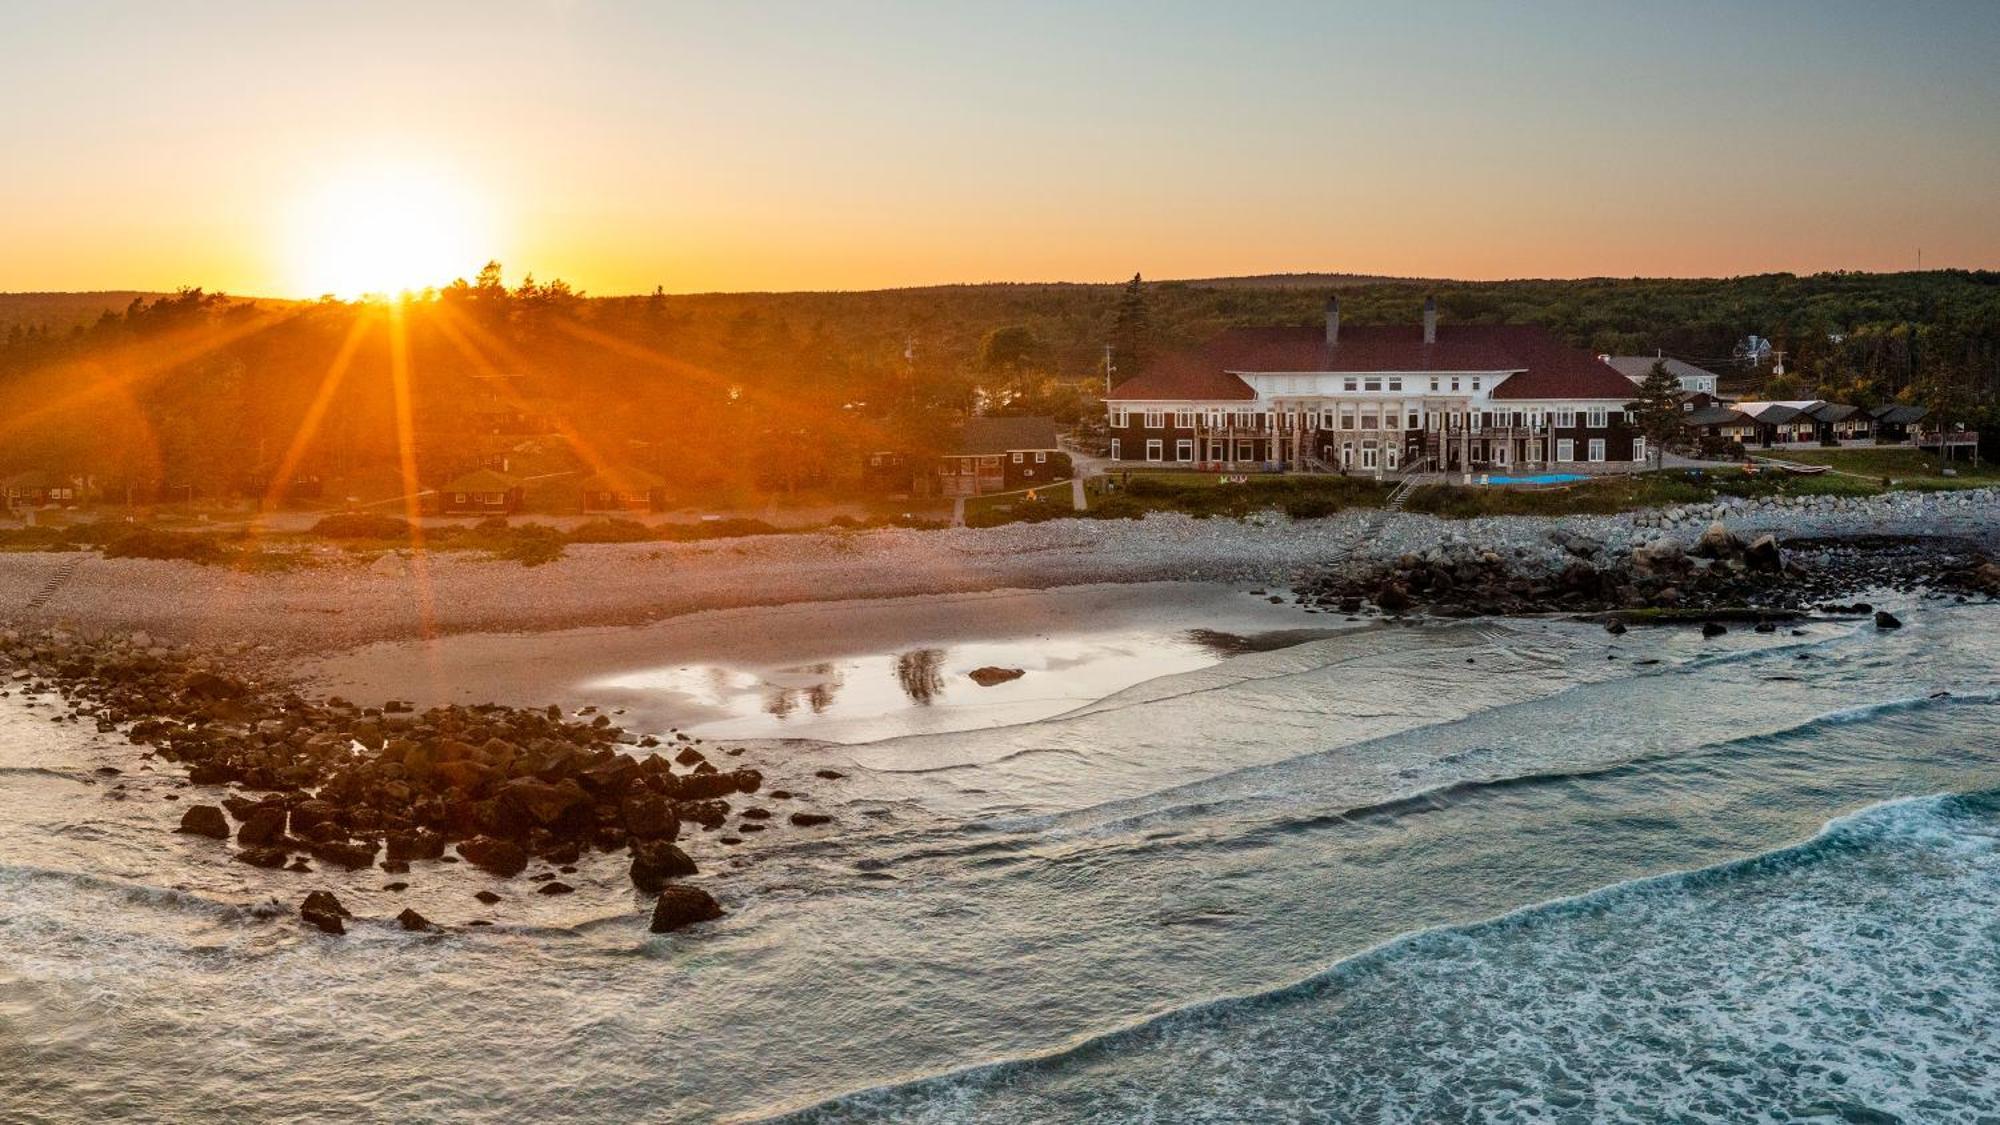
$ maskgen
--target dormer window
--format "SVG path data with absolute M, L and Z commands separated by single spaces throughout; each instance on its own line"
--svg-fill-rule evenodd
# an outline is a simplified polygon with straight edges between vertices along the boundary
M 1429 390 L 1434 393 L 1440 391 L 1440 379 L 1437 377 L 1431 377 L 1429 381 Z
M 1343 391 L 1352 392 L 1358 390 L 1358 380 L 1354 377 L 1349 377 L 1343 378 Z
M 1382 388 L 1382 380 L 1378 377 L 1370 377 L 1364 381 L 1364 389 L 1371 392 L 1379 392 Z
M 1391 391 L 1401 391 L 1403 387 L 1401 377 L 1387 379 L 1387 389 Z

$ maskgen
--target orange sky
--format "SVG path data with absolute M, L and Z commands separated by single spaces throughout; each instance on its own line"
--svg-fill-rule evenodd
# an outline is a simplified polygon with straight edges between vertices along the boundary
M 741 8 L 545 0 L 500 4 L 200 5 L 191 11 L 116 2 L 48 6 L 14 22 L 0 49 L 8 170 L 0 179 L 0 290 L 205 287 L 290 297 L 450 280 L 489 257 L 596 292 L 856 288 L 983 280 L 1092 280 L 1324 270 L 1430 276 L 1719 275 L 1773 270 L 1890 269 L 2000 265 L 1999 4 L 1941 3 L 1893 11 L 1847 2 L 1732 5 L 1431 3 L 1390 13 L 1362 4 L 775 4 Z

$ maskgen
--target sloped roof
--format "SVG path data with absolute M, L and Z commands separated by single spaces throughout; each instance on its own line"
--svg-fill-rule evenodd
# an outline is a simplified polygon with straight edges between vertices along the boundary
M 67 487 L 71 482 L 49 471 L 40 469 L 30 469 L 7 477 L 0 481 L 0 487 L 12 490 L 34 490 Z
M 579 487 L 586 492 L 605 491 L 623 493 L 635 493 L 664 488 L 667 483 L 665 478 L 642 468 L 628 466 L 607 468 L 584 479 Z
M 452 492 L 505 492 L 521 486 L 517 478 L 489 469 L 480 469 L 456 478 L 442 486 L 441 491 Z
M 1114 400 L 1250 400 L 1256 395 L 1235 373 L 1319 373 L 1456 372 L 1509 373 L 1491 394 L 1499 399 L 1586 398 L 1630 400 L 1631 382 L 1586 351 L 1564 345 L 1543 327 L 1517 325 L 1441 325 L 1434 343 L 1425 344 L 1420 326 L 1343 326 L 1337 345 L 1328 346 L 1321 327 L 1232 328 L 1197 348 L 1166 356 L 1140 374 L 1117 385 L 1107 397 Z
M 1859 408 L 1851 405 L 1829 402 L 1823 402 L 1803 412 L 1822 422 L 1834 423 L 1846 420 L 1859 412 Z
M 1739 402 L 1736 409 L 1765 424 L 1778 425 L 1790 422 L 1799 416 L 1822 404 L 1817 400 L 1781 402 Z
M 1676 358 L 1657 356 L 1612 356 L 1606 361 L 1623 375 L 1636 382 L 1642 381 L 1649 376 L 1655 363 L 1664 363 L 1669 373 L 1677 378 L 1706 378 L 1719 380 L 1720 375 Z
M 1753 423 L 1753 419 L 1730 407 L 1715 405 L 1691 411 L 1685 415 L 1684 420 L 1688 425 L 1697 426 L 1728 425 L 1745 425 Z
M 1919 421 L 1928 414 L 1927 408 L 1912 405 L 1892 404 L 1883 404 L 1869 409 L 1868 413 L 1879 422 L 1895 425 L 1907 425 Z
M 987 455 L 1023 451 L 1057 451 L 1058 447 L 1056 422 L 1050 417 L 975 417 L 968 420 L 960 434 L 954 453 L 962 455 Z

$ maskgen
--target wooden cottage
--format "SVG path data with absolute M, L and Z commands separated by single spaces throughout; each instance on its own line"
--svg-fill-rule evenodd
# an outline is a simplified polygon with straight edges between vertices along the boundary
M 1055 421 L 1047 417 L 986 417 L 968 419 L 952 452 L 940 457 L 936 471 L 942 496 L 972 496 L 1021 490 L 1068 479 L 1072 473 L 1070 457 L 1059 449 Z
M 0 501 L 8 508 L 36 508 L 73 505 L 81 500 L 82 492 L 76 481 L 42 470 L 28 470 L 0 480 Z
M 658 513 L 667 510 L 666 479 L 644 469 L 625 467 L 604 470 L 587 478 L 582 482 L 582 510 L 587 513 L 646 512 Z
M 523 488 L 519 479 L 491 469 L 480 469 L 449 481 L 437 491 L 439 514 L 458 515 L 503 516 L 517 512 L 522 508 Z

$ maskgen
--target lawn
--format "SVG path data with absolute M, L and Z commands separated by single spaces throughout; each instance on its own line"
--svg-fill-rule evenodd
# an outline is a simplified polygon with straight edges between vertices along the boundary
M 1734 468 L 1697 471 L 1676 470 L 1609 476 L 1565 487 L 1542 489 L 1448 486 L 1427 486 L 1414 491 L 1405 505 L 1407 510 L 1454 518 L 1500 515 L 1614 514 L 1644 508 L 1709 502 L 1720 496 L 1756 497 L 1768 495 L 1827 495 L 1868 496 L 1884 491 L 1878 481 L 1833 474 L 1802 477 L 1769 470 L 1753 474 Z
M 1774 451 L 1771 456 L 1796 462 L 1827 465 L 1839 472 L 1850 473 L 1875 479 L 1890 478 L 1907 487 L 1926 488 L 1980 487 L 2000 481 L 2000 465 L 1984 462 L 1974 467 L 1963 450 L 1951 463 L 1944 462 L 1936 454 L 1908 447 L 1834 448 Z M 1940 471 L 1948 465 L 1957 475 L 1946 477 Z

